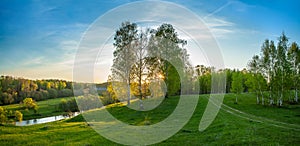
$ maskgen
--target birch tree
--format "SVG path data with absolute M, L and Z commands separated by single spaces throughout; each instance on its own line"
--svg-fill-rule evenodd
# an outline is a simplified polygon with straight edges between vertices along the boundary
M 238 101 L 238 95 L 240 95 L 243 91 L 244 90 L 243 83 L 243 77 L 240 72 L 235 72 L 234 74 L 233 72 L 233 77 L 231 89 L 231 92 L 235 93 L 235 98 L 236 96 L 235 102 L 237 105 Z
M 134 45 L 134 42 L 137 38 L 137 25 L 134 23 L 127 22 L 123 22 L 120 27 L 116 32 L 114 38 L 114 45 L 116 49 L 113 53 L 114 57 L 112 69 L 111 68 L 112 72 L 113 78 L 119 80 L 119 81 L 125 83 L 123 84 L 127 91 L 127 104 L 130 105 L 130 101 L 131 97 L 130 87 L 132 76 L 131 70 L 136 60 L 136 56 L 135 52 L 136 52 Z
M 293 84 L 293 89 L 295 90 L 294 101 L 297 102 L 298 102 L 298 93 L 299 79 L 299 75 L 300 59 L 300 52 L 299 47 L 296 42 L 293 42 L 289 48 L 288 53 L 288 57 L 290 62 L 292 66 L 292 70 Z
M 148 75 L 153 76 L 158 75 L 162 75 L 166 84 L 168 91 L 167 89 L 166 98 L 170 94 L 176 94 L 180 89 L 180 79 L 177 71 L 181 71 L 185 72 L 185 67 L 188 66 L 188 61 L 184 59 L 188 54 L 183 51 L 183 47 L 188 43 L 185 40 L 179 39 L 178 35 L 174 28 L 171 24 L 163 24 L 157 28 L 151 31 L 151 36 L 149 44 L 149 48 L 148 52 L 149 56 L 148 61 L 148 69 L 151 73 Z M 172 65 L 170 62 L 176 63 Z M 180 68 L 177 70 L 174 65 L 176 65 L 177 69 Z

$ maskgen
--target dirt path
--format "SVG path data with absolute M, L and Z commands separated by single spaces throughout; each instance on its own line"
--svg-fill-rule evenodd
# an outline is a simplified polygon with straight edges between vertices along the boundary
M 286 129 L 291 129 L 293 130 L 300 131 L 300 125 L 296 124 L 292 124 L 278 121 L 270 119 L 263 117 L 257 116 L 252 114 L 246 113 L 237 109 L 231 107 L 223 103 L 220 109 L 235 116 L 245 119 L 253 121 L 270 125 Z M 214 102 L 213 104 L 217 106 Z
M 278 121 L 262 117 L 251 114 L 246 113 L 237 109 L 231 107 L 223 103 L 221 107 L 221 111 L 222 110 L 231 114 L 239 117 L 242 118 L 258 122 L 271 125 L 278 127 L 284 128 L 287 129 L 291 129 L 295 130 L 300 131 L 300 125 L 292 124 Z

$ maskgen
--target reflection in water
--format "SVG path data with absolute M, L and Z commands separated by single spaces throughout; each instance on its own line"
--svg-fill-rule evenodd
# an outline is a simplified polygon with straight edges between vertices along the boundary
M 63 115 L 48 117 L 38 119 L 24 120 L 21 122 L 16 122 L 16 126 L 25 126 L 38 124 L 50 122 L 56 121 L 64 119 L 69 118 L 76 116 L 80 114 L 79 112 L 75 112 L 75 113 Z

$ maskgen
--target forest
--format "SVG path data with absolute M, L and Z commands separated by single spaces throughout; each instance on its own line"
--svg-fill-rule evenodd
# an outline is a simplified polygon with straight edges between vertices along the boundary
M 1 76 L 0 79 L 0 105 L 5 105 L 9 104 L 18 103 L 20 102 L 27 97 L 30 97 L 37 101 L 55 98 L 60 97 L 68 97 L 73 95 L 72 86 L 72 82 L 70 82 L 62 80 L 32 80 L 21 78 L 17 78 L 9 76 Z

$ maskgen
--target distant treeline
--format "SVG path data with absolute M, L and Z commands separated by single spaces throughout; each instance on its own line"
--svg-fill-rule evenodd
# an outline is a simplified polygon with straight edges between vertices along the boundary
M 55 79 L 39 80 L 32 80 L 21 78 L 17 78 L 9 76 L 1 76 L 0 79 L 0 105 L 4 105 L 16 103 L 20 103 L 24 98 L 29 97 L 36 101 L 37 101 L 56 98 L 63 97 L 69 97 L 74 96 L 73 89 L 73 82 L 69 81 Z M 77 91 L 81 93 L 77 93 L 76 95 L 83 95 L 85 90 L 88 91 L 97 91 L 95 90 L 89 90 L 89 88 L 93 88 L 92 84 L 84 83 L 76 83 L 75 86 L 76 89 L 83 89 Z M 95 86 L 99 87 L 102 87 L 103 85 L 98 84 Z

